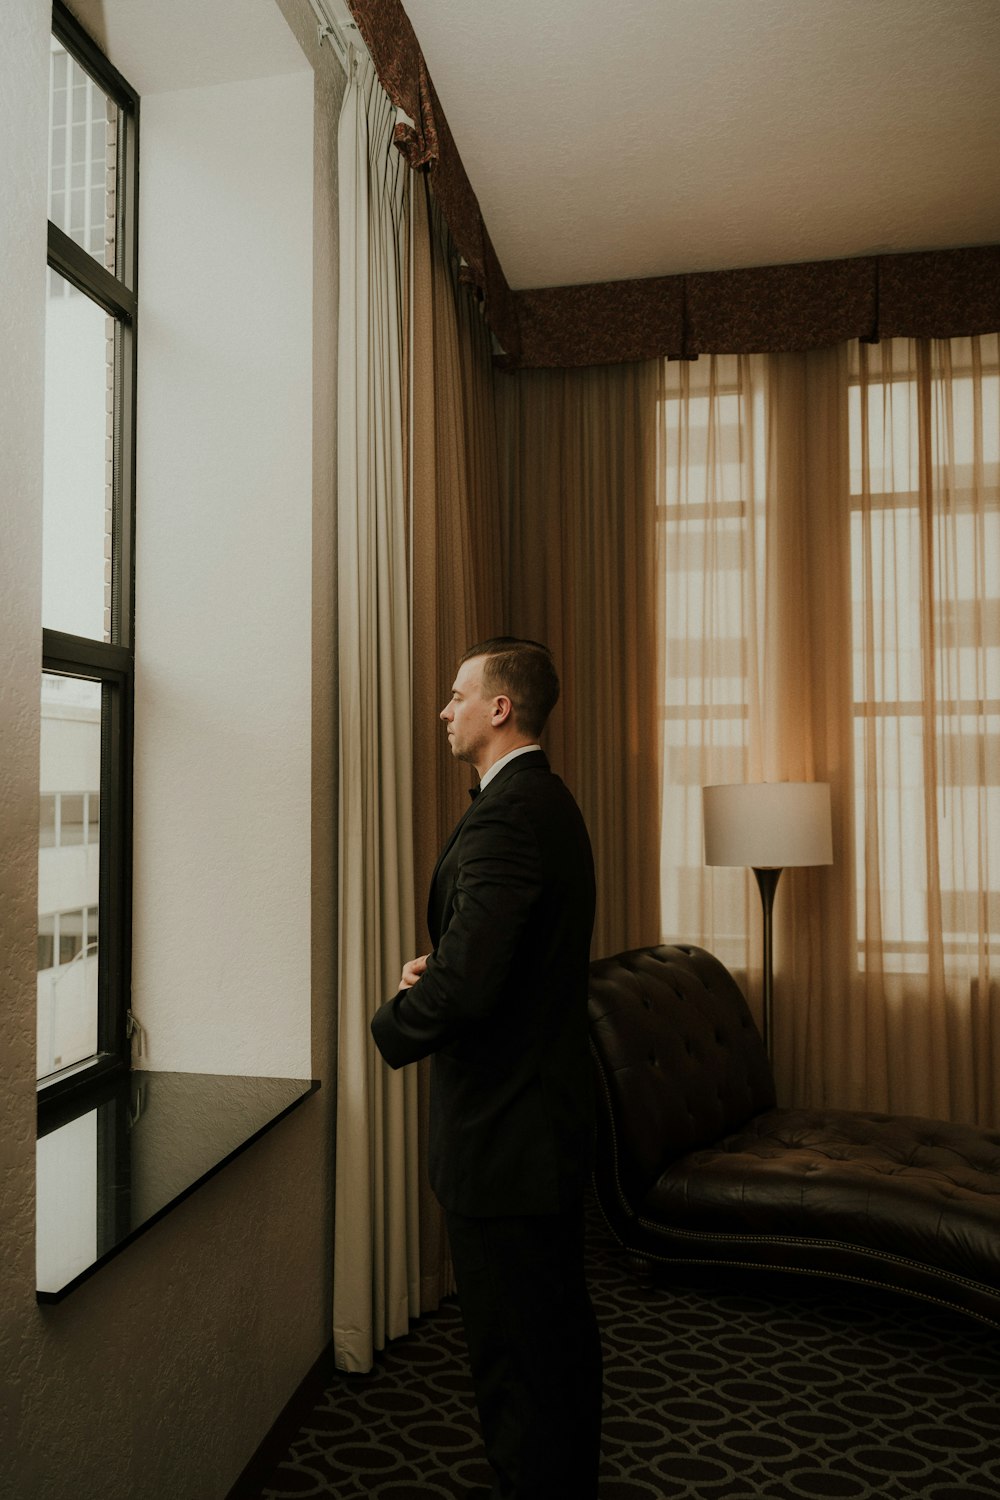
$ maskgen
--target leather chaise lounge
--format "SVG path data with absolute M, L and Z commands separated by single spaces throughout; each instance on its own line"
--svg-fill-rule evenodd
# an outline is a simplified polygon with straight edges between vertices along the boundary
M 828 1109 L 777 1108 L 772 1072 L 758 1031 L 736 981 L 716 958 L 695 946 L 660 946 L 635 950 L 592 963 L 589 1000 L 590 1035 L 598 1086 L 598 1154 L 595 1183 L 602 1214 L 641 1275 L 670 1263 L 717 1264 L 836 1277 L 911 1293 L 1000 1326 L 1000 1132 L 921 1118 Z

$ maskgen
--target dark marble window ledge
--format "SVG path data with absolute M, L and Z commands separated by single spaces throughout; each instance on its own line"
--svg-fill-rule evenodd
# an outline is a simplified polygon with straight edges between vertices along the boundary
M 319 1089 L 319 1080 L 134 1071 L 103 1092 L 100 1102 L 82 1106 L 75 1115 L 39 1135 L 37 1151 L 37 1298 L 40 1303 L 59 1302 L 242 1153 Z

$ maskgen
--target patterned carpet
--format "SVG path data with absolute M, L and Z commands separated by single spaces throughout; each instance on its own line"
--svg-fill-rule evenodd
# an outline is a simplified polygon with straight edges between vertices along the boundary
M 831 1282 L 686 1270 L 652 1292 L 638 1290 L 617 1258 L 612 1240 L 595 1211 L 589 1222 L 589 1273 L 605 1349 L 605 1410 L 601 1500 L 955 1500 L 998 1500 L 1000 1484 L 1000 1343 L 994 1330 L 923 1303 Z M 490 1477 L 480 1449 L 458 1308 L 450 1301 L 386 1350 L 369 1376 L 343 1375 L 328 1366 L 312 1378 L 229 1500 L 303 1500 L 307 1495 L 349 1500 L 470 1500 L 485 1493 Z

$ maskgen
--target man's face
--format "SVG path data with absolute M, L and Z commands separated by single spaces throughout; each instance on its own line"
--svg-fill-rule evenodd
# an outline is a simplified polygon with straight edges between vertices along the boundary
M 483 698 L 482 683 L 483 657 L 475 657 L 461 664 L 453 685 L 451 699 L 439 715 L 446 724 L 451 751 L 455 759 L 477 765 L 490 745 L 493 712 L 496 705 L 496 698 Z

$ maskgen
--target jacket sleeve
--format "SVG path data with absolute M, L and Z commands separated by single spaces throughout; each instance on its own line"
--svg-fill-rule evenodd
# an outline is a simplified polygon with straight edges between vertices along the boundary
M 459 863 L 451 918 L 419 981 L 387 1001 L 374 1016 L 370 1029 L 381 1054 L 394 1069 L 447 1047 L 492 1012 L 512 981 L 519 940 L 542 891 L 541 859 L 537 842 L 525 813 L 508 799 L 497 798 L 477 808 L 460 834 Z

